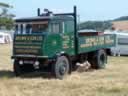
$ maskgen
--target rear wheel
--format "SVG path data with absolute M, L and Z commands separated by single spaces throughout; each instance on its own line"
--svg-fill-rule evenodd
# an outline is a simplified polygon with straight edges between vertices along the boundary
M 105 51 L 103 50 L 99 50 L 97 58 L 97 67 L 98 69 L 102 69 L 105 68 L 105 64 L 107 63 L 107 55 Z
M 105 68 L 105 64 L 107 63 L 107 55 L 105 51 L 106 50 L 99 50 L 95 53 L 94 54 L 90 60 L 90 61 L 92 68 L 97 69 L 101 69 Z
M 53 65 L 52 70 L 53 68 L 53 72 L 56 78 L 61 79 L 62 79 L 68 74 L 70 70 L 70 66 L 68 58 L 65 56 L 59 56 L 56 61 Z

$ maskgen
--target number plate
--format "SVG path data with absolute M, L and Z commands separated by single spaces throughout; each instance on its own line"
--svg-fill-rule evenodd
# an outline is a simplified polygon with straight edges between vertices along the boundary
M 34 64 L 34 61 L 25 60 L 24 63 L 25 64 Z

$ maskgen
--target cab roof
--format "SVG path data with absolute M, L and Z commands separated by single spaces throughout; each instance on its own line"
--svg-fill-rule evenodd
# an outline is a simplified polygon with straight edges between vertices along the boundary
M 31 17 L 23 18 L 15 19 L 15 22 L 35 22 L 33 21 L 37 22 L 35 21 L 39 22 L 37 21 L 43 21 L 56 20 L 64 20 L 62 21 L 69 20 L 73 20 L 73 17 L 69 16 L 64 16 L 60 15 L 62 16 L 41 16 Z

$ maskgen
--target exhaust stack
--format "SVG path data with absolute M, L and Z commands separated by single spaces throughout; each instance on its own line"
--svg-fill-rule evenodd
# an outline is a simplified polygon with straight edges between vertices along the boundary
M 38 8 L 37 11 L 37 16 L 40 16 L 40 8 Z

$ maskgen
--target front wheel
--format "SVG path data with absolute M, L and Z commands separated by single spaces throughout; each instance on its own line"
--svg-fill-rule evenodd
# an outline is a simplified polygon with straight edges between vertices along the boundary
M 70 66 L 68 58 L 65 56 L 59 56 L 56 61 L 53 65 L 52 70 L 53 68 L 53 72 L 56 78 L 61 79 L 62 79 L 68 74 L 70 70 Z
M 14 73 L 16 76 L 20 76 L 23 72 L 23 71 L 18 61 L 19 60 L 15 60 L 13 66 Z

